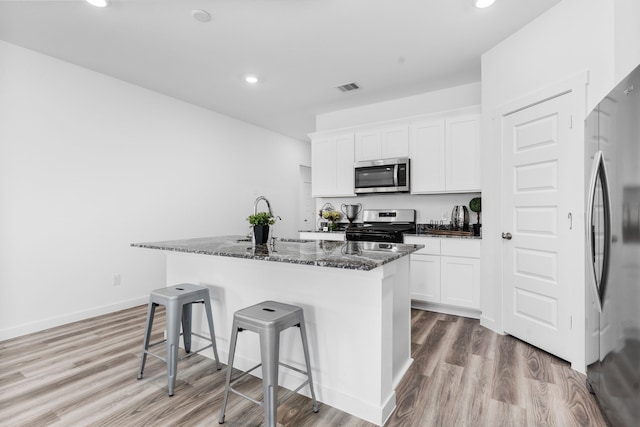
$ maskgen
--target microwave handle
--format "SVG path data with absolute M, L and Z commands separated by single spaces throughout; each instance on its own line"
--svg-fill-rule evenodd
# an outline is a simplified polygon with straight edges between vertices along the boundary
M 394 165 L 394 186 L 397 187 L 398 187 L 399 177 L 398 179 L 399 171 L 399 164 L 395 164 L 397 165 Z

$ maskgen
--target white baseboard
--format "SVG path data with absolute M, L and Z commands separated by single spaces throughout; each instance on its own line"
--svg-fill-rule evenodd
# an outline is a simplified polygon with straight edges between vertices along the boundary
M 505 335 L 504 329 L 493 319 L 484 316 L 480 316 L 480 324 L 485 327 L 501 335 Z
M 107 305 L 92 308 L 36 321 L 36 322 L 29 323 L 5 329 L 0 329 L 0 341 L 9 339 L 70 323 L 106 314 L 144 304 L 148 303 L 148 295 Z
M 411 300 L 411 308 L 417 309 L 436 312 L 446 314 L 454 315 L 476 319 L 481 318 L 481 314 L 479 310 L 470 309 L 461 307 L 457 307 L 415 300 Z

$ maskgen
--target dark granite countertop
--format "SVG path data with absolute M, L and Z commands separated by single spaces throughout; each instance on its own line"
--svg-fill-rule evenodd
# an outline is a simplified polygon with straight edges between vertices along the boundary
M 481 235 L 477 236 L 473 235 L 466 235 L 462 236 L 456 235 L 436 234 L 427 232 L 422 232 L 420 233 L 405 233 L 404 236 L 419 237 L 439 238 L 456 239 L 482 239 Z
M 131 244 L 134 247 L 239 258 L 278 262 L 367 271 L 371 270 L 410 254 L 424 247 L 424 245 L 379 243 L 289 239 L 277 239 L 274 245 L 259 245 L 253 246 L 251 240 L 243 236 L 221 236 Z

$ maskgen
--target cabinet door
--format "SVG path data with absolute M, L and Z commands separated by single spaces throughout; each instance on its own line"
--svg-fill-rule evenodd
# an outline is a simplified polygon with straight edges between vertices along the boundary
M 354 134 L 350 133 L 335 137 L 335 181 L 333 193 L 334 196 L 355 196 L 354 181 Z
M 475 309 L 479 309 L 479 288 L 480 260 L 476 258 L 453 257 L 449 256 L 441 256 L 441 303 L 450 305 Z
M 377 160 L 382 158 L 382 133 L 378 130 L 373 130 L 369 131 L 363 131 L 355 133 L 355 161 Z
M 354 187 L 354 133 L 348 133 L 329 137 L 316 139 L 312 140 L 312 197 L 318 197 L 355 196 Z
M 381 150 L 382 154 L 382 158 L 396 158 L 407 157 L 409 153 L 408 140 L 408 127 L 406 126 L 401 126 L 386 128 L 382 130 L 382 145 Z
M 411 193 L 422 193 L 445 192 L 445 120 L 437 120 L 435 121 L 418 122 L 411 125 L 411 140 L 410 147 L 411 169 Z
M 480 157 L 479 116 L 476 115 L 467 117 L 447 120 L 446 133 L 446 190 L 459 192 L 476 191 L 481 191 L 480 180 Z
M 315 197 L 330 195 L 335 185 L 335 144 L 330 138 L 325 139 L 313 140 L 311 149 L 312 153 L 312 196 Z
M 410 257 L 410 281 L 411 299 L 428 302 L 440 303 L 441 298 L 440 291 L 441 285 L 440 268 L 441 270 L 440 256 L 434 255 L 426 255 L 412 254 Z

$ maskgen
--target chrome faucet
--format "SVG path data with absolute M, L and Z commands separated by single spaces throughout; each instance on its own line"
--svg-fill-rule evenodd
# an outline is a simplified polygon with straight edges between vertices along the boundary
M 257 209 L 258 203 L 262 200 L 266 203 L 269 215 L 273 217 L 273 212 L 271 208 L 270 203 L 267 198 L 263 196 L 258 196 L 260 197 L 257 197 L 254 203 L 253 214 L 256 215 L 257 213 Z M 275 237 L 272 229 L 271 234 L 271 240 L 270 244 L 272 249 L 274 248 L 276 238 Z M 251 235 L 252 233 L 252 238 L 254 237 L 251 230 L 250 231 Z M 276 219 L 280 219 L 280 217 L 275 217 Z
M 267 198 L 263 196 L 259 196 L 255 201 L 254 203 L 253 214 L 256 215 L 257 213 L 257 206 L 260 201 L 263 200 L 266 202 L 268 211 L 271 216 L 273 216 L 273 212 L 272 212 L 270 204 Z

